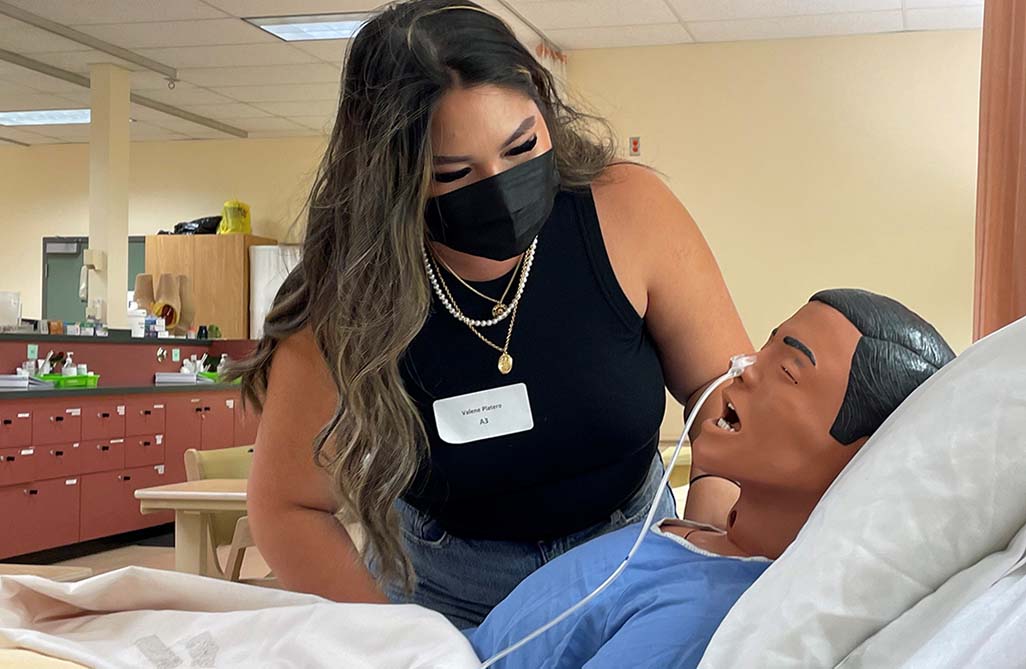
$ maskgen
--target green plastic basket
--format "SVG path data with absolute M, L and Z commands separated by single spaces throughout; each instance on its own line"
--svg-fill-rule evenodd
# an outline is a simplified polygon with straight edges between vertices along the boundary
M 45 381 L 52 382 L 55 389 L 78 388 L 90 388 L 97 387 L 100 376 L 95 374 L 77 376 L 64 376 L 60 374 L 47 374 L 37 377 Z

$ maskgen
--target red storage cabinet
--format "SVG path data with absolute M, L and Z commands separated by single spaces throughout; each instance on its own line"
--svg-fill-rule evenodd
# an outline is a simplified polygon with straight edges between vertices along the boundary
M 4 448 L 28 446 L 32 445 L 32 412 L 30 405 L 12 402 L 0 402 L 0 449 Z
M 124 438 L 107 440 L 82 442 L 82 447 L 80 473 L 83 474 L 117 470 L 125 467 Z
M 72 444 L 53 445 L 36 447 L 35 460 L 36 479 L 51 479 L 75 476 L 83 472 L 83 449 L 81 443 L 77 442 Z
M 24 448 L 0 449 L 0 486 L 4 486 L 23 483 L 31 481 L 36 477 L 36 460 L 34 447 Z M 0 508 L 0 514 L 4 509 Z
M 211 394 L 204 397 L 203 402 L 201 448 L 206 451 L 231 447 L 235 444 L 234 430 L 235 426 L 235 412 L 234 407 L 235 401 L 233 397 L 220 394 L 215 395 Z
M 31 523 L 26 539 L 28 548 L 22 552 L 37 551 L 73 543 L 79 540 L 79 499 L 80 481 L 77 477 L 72 477 L 35 482 L 25 486 L 24 491 L 27 501 L 25 512 Z
M 166 404 L 163 397 L 145 397 L 141 399 L 127 399 L 124 404 L 125 408 L 125 436 L 161 434 L 165 432 L 165 422 Z
M 82 440 L 119 438 L 125 436 L 126 418 L 126 407 L 121 398 L 112 398 L 98 401 L 92 400 L 82 405 Z
M 125 467 L 139 467 L 149 465 L 161 465 L 165 463 L 164 441 L 162 433 L 155 435 L 125 437 L 124 455 Z
M 237 446 L 255 444 L 259 422 L 259 416 L 256 412 L 255 407 L 244 407 L 241 400 L 234 400 L 235 404 L 234 408 L 235 416 L 234 443 Z
M 37 446 L 64 443 L 73 443 L 82 439 L 82 404 L 65 402 L 48 402 L 42 403 L 33 410 L 33 422 L 32 433 L 33 445 Z

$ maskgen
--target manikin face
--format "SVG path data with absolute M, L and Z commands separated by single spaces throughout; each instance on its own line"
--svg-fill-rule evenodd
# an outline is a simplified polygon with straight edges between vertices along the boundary
M 866 440 L 843 446 L 829 433 L 845 397 L 853 356 L 861 334 L 841 313 L 823 303 L 811 302 L 775 329 L 757 356 L 757 361 L 723 390 L 722 419 L 707 421 L 693 447 L 707 472 L 738 481 L 743 491 L 747 485 L 821 495 Z
M 549 151 L 552 147 L 547 125 L 535 102 L 522 92 L 491 85 L 484 85 L 471 88 L 453 88 L 442 97 L 432 117 L 431 134 L 432 151 L 435 157 L 430 196 L 440 196 L 500 173 Z

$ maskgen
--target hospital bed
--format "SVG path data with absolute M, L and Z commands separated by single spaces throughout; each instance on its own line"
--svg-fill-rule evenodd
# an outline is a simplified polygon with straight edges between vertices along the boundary
M 975 344 L 916 391 L 875 434 L 827 492 L 792 545 L 739 600 L 714 635 L 700 665 L 701 669 L 836 667 L 840 669 L 942 669 L 1023 667 L 1026 653 L 1026 461 L 1026 323 L 1026 318 Z M 472 669 L 479 664 L 464 636 L 439 615 L 419 607 L 334 604 L 309 595 L 270 590 L 189 575 L 131 568 L 68 585 L 30 577 L 0 578 L 0 647 L 24 648 L 91 667 L 150 667 L 173 655 L 186 662 L 197 655 L 209 666 L 271 666 L 421 669 Z

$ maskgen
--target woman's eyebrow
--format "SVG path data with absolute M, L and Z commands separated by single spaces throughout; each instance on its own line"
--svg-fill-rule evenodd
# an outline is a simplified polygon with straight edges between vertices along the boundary
M 517 129 L 509 138 L 506 142 L 499 147 L 500 149 L 504 148 L 515 141 L 535 125 L 536 121 L 535 117 L 531 116 L 523 120 Z
M 437 155 L 433 157 L 433 162 L 438 165 L 450 164 L 457 163 L 470 162 L 471 158 L 470 156 L 453 156 Z
M 785 336 L 783 339 L 783 343 L 798 350 L 807 356 L 811 362 L 813 366 L 816 366 L 816 360 L 812 350 L 807 347 L 804 343 L 790 336 Z

